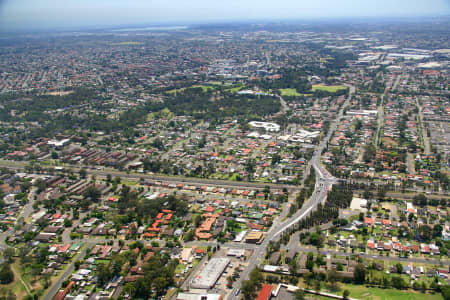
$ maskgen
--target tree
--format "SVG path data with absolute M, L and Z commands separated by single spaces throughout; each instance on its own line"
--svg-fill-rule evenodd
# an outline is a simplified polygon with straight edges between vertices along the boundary
M 101 196 L 101 194 L 100 190 L 93 185 L 86 189 L 86 190 L 83 195 L 85 196 L 83 197 L 89 198 L 94 202 L 98 202 Z
M 436 226 L 435 224 L 433 228 L 433 232 L 432 234 L 434 238 L 441 237 L 443 229 L 442 225 L 438 224 L 436 224 Z
M 421 236 L 422 236 L 425 241 L 429 241 L 431 239 L 432 235 L 432 230 L 430 226 L 426 225 L 423 225 L 419 227 L 419 232 Z
M 109 267 L 109 264 L 99 264 L 97 268 L 98 282 L 99 286 L 102 286 L 108 282 L 112 277 L 112 273 Z
M 15 254 L 15 252 L 14 248 L 6 248 L 3 253 L 5 259 L 8 263 L 12 263 L 13 262 L 13 258 Z
M 350 292 L 348 290 L 344 290 L 343 295 L 343 299 L 348 299 L 349 298 Z
M 264 278 L 261 272 L 258 268 L 254 268 L 250 273 L 249 276 L 250 280 L 259 288 L 260 287 L 262 282 Z
M 7 263 L 3 263 L 0 267 L 0 283 L 3 284 L 8 284 L 14 281 L 14 274 L 11 268 L 11 266 Z
M 71 227 L 72 225 L 72 220 L 68 219 L 65 219 L 64 222 L 64 226 L 67 227 Z
M 314 285 L 313 283 L 314 289 L 315 291 L 319 292 L 321 289 L 321 281 L 319 280 L 314 280 Z
M 245 169 L 248 174 L 248 179 L 251 180 L 255 171 L 256 167 L 256 163 L 254 159 L 248 159 L 245 165 Z
M 393 287 L 397 289 L 402 289 L 406 287 L 406 283 L 402 277 L 398 276 L 393 276 L 391 280 L 392 284 Z
M 297 271 L 298 267 L 297 262 L 295 259 L 292 259 L 289 263 L 289 269 L 290 273 L 294 275 L 297 274 Z
M 307 269 L 311 272 L 313 271 L 314 265 L 313 255 L 312 253 L 308 253 L 308 255 L 307 260 L 305 265 Z
M 403 267 L 401 263 L 398 263 L 395 265 L 397 273 L 401 274 L 403 271 Z
M 304 300 L 305 298 L 305 294 L 303 290 L 299 289 L 298 290 L 294 292 L 294 299 L 297 300 Z
M 74 263 L 75 270 L 78 270 L 79 269 L 81 265 L 81 261 L 80 260 L 76 260 Z
M 79 172 L 80 178 L 84 179 L 85 177 L 86 179 L 87 173 L 86 169 L 82 168 L 82 170 L 81 168 Z
M 364 265 L 360 263 L 356 265 L 353 276 L 353 279 L 356 284 L 364 284 L 366 277 L 366 269 Z
M 324 237 L 320 234 L 316 232 L 315 232 L 310 235 L 309 240 L 310 243 L 318 248 L 319 248 L 323 247 Z
M 427 205 L 427 197 L 423 194 L 417 194 L 419 195 L 415 195 L 413 199 L 413 204 L 419 206 L 423 206 Z
M 444 299 L 445 300 L 450 300 L 450 286 L 448 285 L 446 285 L 441 288 L 441 292 Z
M 243 294 L 245 300 L 250 300 L 254 299 L 255 289 L 255 284 L 250 280 L 244 280 L 241 285 L 241 290 Z

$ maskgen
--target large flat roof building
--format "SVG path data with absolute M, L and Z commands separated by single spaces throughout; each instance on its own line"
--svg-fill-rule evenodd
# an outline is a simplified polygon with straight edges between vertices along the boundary
M 230 262 L 230 259 L 226 258 L 212 258 L 198 275 L 192 280 L 191 287 L 195 288 L 204 289 L 211 289 L 216 283 Z

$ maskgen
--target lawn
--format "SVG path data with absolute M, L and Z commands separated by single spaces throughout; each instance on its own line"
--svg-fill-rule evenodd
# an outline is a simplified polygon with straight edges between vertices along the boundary
M 214 90 L 216 89 L 212 86 L 200 85 L 195 85 L 188 88 L 198 88 L 198 87 L 202 88 L 203 92 L 206 92 L 210 90 Z M 169 94 L 174 94 L 178 92 L 184 91 L 187 88 L 182 88 L 180 89 L 176 89 L 168 91 L 166 92 Z
M 374 288 L 356 285 L 346 284 L 342 284 L 340 293 L 341 295 L 346 288 L 350 293 L 350 297 L 359 299 L 374 300 L 388 300 L 392 299 L 411 300 L 420 300 L 424 299 L 431 300 L 442 300 L 443 298 L 441 294 L 426 294 L 419 292 L 411 290 L 404 290 L 388 289 Z
M 292 88 L 286 88 L 284 89 L 280 89 L 281 95 L 284 96 L 302 96 L 303 94 L 298 93 L 296 89 Z
M 138 182 L 133 180 L 130 180 L 122 179 L 121 182 L 123 185 L 134 186 L 138 184 Z
M 318 85 L 313 85 L 312 88 L 313 91 L 319 90 L 329 92 L 334 93 L 341 90 L 345 90 L 349 88 L 346 87 L 341 85 L 332 86 Z
M 237 173 L 233 173 L 233 175 L 228 179 L 232 181 L 237 181 L 238 176 L 241 176 Z
M 175 272 L 177 274 L 181 274 L 181 273 L 185 268 L 186 270 L 186 265 L 184 264 L 180 264 L 176 267 Z
M 235 93 L 245 88 L 243 87 L 245 86 L 234 86 L 236 87 L 232 87 L 225 90 L 226 91 L 230 92 Z

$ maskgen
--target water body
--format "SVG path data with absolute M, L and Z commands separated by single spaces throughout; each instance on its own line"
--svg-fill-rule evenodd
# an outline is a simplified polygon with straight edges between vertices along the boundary
M 133 28 L 127 28 L 111 30 L 114 31 L 118 32 L 133 31 L 168 31 L 179 30 L 183 30 L 189 28 L 186 26 L 168 26 L 164 27 L 151 27 Z

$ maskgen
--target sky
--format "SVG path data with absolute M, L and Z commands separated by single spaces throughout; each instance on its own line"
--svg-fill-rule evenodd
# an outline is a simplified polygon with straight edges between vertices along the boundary
M 441 16 L 450 14 L 450 0 L 0 0 L 0 31 L 28 30 L 101 27 L 107 27 L 123 25 L 169 23 L 197 23 L 231 21 L 259 20 L 308 19 L 367 17 L 414 17 Z

